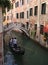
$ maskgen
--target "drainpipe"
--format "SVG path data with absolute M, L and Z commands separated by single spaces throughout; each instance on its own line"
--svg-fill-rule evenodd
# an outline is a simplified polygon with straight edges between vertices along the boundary
M 7 20 L 7 7 L 6 9 L 6 22 Z
M 29 8 L 28 6 L 28 8 L 29 14 L 28 12 L 29 20 L 29 27 L 28 25 L 29 34 L 30 36 L 30 29 L 29 31 L 30 27 L 30 2 L 29 4 L 30 0 L 28 3 Z
M 38 0 L 38 14 L 37 25 L 37 41 L 41 42 L 40 41 L 40 21 L 41 9 L 41 0 Z

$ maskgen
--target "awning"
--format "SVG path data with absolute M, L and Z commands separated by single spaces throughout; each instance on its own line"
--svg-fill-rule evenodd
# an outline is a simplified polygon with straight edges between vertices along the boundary
M 48 25 L 46 25 L 45 27 L 44 25 L 43 31 L 47 33 L 48 33 Z

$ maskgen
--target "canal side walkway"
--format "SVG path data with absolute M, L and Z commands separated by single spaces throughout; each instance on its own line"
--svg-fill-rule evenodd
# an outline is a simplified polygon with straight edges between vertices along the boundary
M 42 47 L 45 47 L 43 48 L 48 49 L 48 46 L 47 46 L 41 42 L 37 41 L 36 39 L 31 37 L 28 31 L 29 30 L 24 29 L 26 28 L 21 27 L 21 31 L 22 31 L 31 39 L 35 42 Z

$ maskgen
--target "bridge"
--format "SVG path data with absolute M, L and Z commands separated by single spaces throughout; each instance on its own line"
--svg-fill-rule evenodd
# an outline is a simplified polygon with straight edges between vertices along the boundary
M 26 33 L 27 36 L 29 36 L 29 31 L 23 27 L 22 27 L 19 29 Z
M 29 32 L 25 27 L 21 27 L 23 26 L 19 23 L 20 24 L 16 23 L 17 24 L 10 23 L 12 24 L 9 24 L 8 28 L 7 25 L 3 27 L 3 31 L 6 31 L 4 32 L 11 30 L 9 31 L 13 30 L 17 30 L 21 32 L 25 32 L 27 36 L 29 36 Z
M 8 25 L 3 26 L 3 33 L 5 30 L 5 32 L 13 29 L 14 27 L 13 23 L 11 23 L 7 26 Z

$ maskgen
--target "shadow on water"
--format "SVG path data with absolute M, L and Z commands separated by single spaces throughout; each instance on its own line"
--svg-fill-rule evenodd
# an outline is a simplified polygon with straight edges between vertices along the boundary
M 14 55 L 14 58 L 18 65 L 24 65 L 23 56 L 19 55 Z
M 19 64 L 15 63 L 14 57 L 12 53 L 9 51 L 8 50 L 5 56 L 4 65 L 17 65 Z

